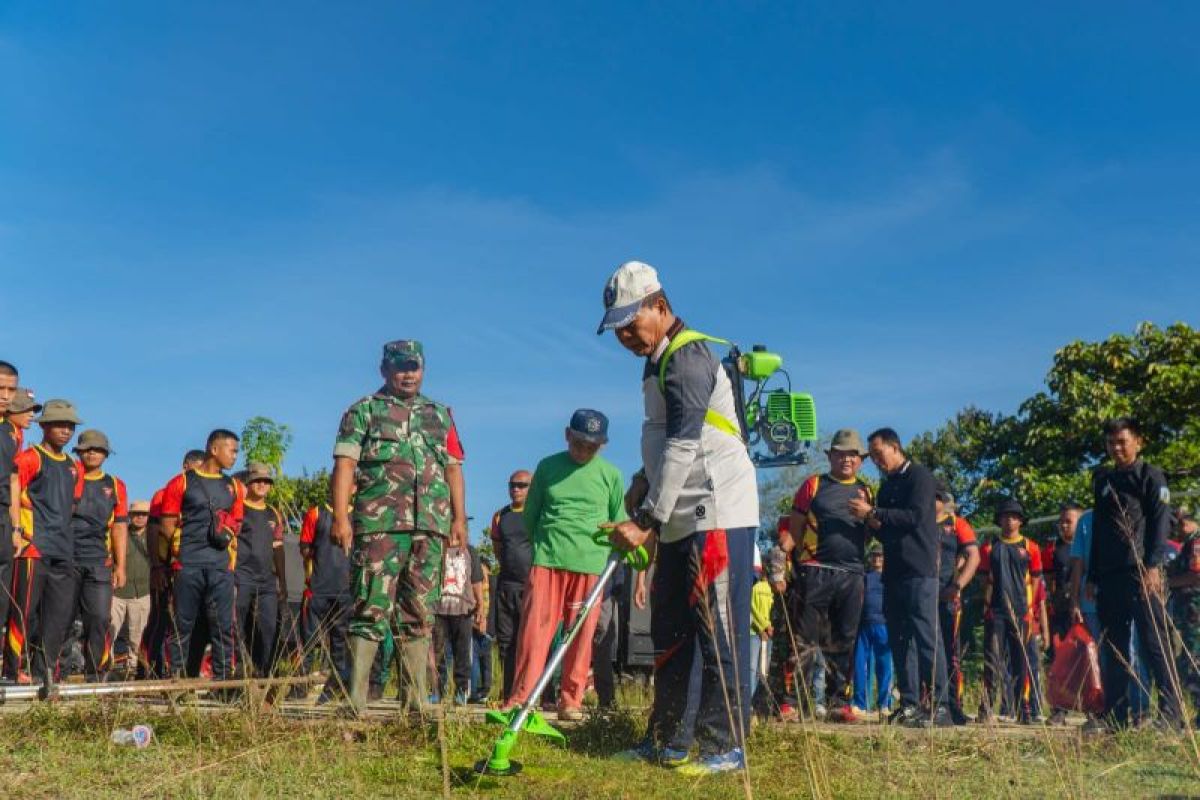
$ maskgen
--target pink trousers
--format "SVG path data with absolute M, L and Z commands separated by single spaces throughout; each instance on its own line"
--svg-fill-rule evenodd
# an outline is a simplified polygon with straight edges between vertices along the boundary
M 550 655 L 550 646 L 560 621 L 565 631 L 575 620 L 589 591 L 595 586 L 599 576 L 534 565 L 530 573 L 526 590 L 517 645 L 515 676 L 511 695 L 506 699 L 505 706 L 521 705 L 526 702 L 543 670 Z M 577 709 L 581 707 L 590 667 L 593 638 L 601 606 L 598 602 L 592 609 L 562 661 L 559 708 Z

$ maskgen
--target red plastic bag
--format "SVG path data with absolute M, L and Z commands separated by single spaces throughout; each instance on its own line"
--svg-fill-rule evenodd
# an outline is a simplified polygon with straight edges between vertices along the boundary
M 1054 660 L 1050 669 L 1047 682 L 1047 698 L 1051 707 L 1101 714 L 1104 710 L 1104 694 L 1100 676 L 1098 647 L 1086 627 L 1080 623 L 1075 623 L 1064 638 L 1056 639 Z

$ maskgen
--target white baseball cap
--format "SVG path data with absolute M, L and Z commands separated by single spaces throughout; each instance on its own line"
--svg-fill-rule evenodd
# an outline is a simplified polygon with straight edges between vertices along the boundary
M 648 264 L 638 261 L 629 261 L 620 265 L 607 281 L 604 291 L 603 299 L 606 312 L 597 331 L 597 335 L 629 324 L 637 314 L 645 298 L 662 289 L 656 270 Z

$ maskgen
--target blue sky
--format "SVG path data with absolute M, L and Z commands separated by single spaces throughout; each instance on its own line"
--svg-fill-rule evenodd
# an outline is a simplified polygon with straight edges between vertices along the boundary
M 0 6 L 0 357 L 16 362 L 40 398 L 67 397 L 115 442 L 110 467 L 141 497 L 165 481 L 209 429 L 264 414 L 293 427 L 289 471 L 327 466 L 341 409 L 375 387 L 380 344 L 389 338 L 420 337 L 428 349 L 427 393 L 453 406 L 468 452 L 468 505 L 478 524 L 503 502 L 507 472 L 557 450 L 571 409 L 591 405 L 612 416 L 610 458 L 628 473 L 636 468 L 640 364 L 595 332 L 603 282 L 617 262 L 638 257 L 657 266 L 677 307 L 694 328 L 781 351 L 796 384 L 816 394 L 822 427 L 895 425 L 905 437 L 935 426 L 965 404 L 1006 411 L 1039 388 L 1056 347 L 1132 329 L 1139 320 L 1195 322 L 1200 285 L 1200 51 L 1195 4 L 932 5 L 615 3 L 431 4 L 365 3 L 53 4 L 16 1 Z

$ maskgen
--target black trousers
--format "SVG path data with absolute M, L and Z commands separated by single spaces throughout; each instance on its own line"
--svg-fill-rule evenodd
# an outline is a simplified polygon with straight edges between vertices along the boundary
M 150 611 L 144 636 L 146 655 L 145 659 L 150 673 L 147 677 L 154 678 L 164 678 L 169 676 L 167 647 L 168 633 L 171 627 L 172 615 L 172 591 L 169 581 L 164 589 L 160 590 L 150 589 Z M 168 577 L 168 582 L 170 572 L 164 572 Z
M 453 660 L 453 674 L 455 691 L 466 695 L 470 685 L 473 615 L 468 613 L 460 615 L 435 615 L 435 623 L 433 633 L 433 650 L 436 664 L 437 682 L 435 690 L 438 694 L 448 694 L 446 655 L 450 655 Z
M 614 651 L 617 633 L 616 606 L 615 597 L 609 596 L 602 601 L 599 618 L 593 639 L 592 661 L 593 681 L 600 708 L 615 708 L 616 692 L 614 666 Z
M 173 583 L 175 627 L 171 634 L 172 665 L 188 664 L 188 675 L 194 677 L 199 674 L 199 665 L 193 662 L 195 651 L 189 652 L 198 618 L 207 619 L 209 637 L 213 646 L 213 678 L 218 679 L 233 679 L 236 661 L 235 612 L 235 582 L 233 573 L 226 567 L 185 566 L 175 574 Z
M 938 614 L 941 643 L 941 655 L 944 659 L 948 685 L 947 696 L 950 707 L 961 712 L 964 692 L 964 682 L 961 664 L 961 641 L 960 630 L 962 615 L 961 600 L 956 599 L 952 601 L 940 601 Z
M 654 697 L 646 738 L 657 745 L 690 746 L 694 734 L 702 757 L 724 753 L 742 747 L 750 716 L 750 597 L 752 578 L 753 528 L 737 528 L 724 531 L 698 531 L 680 541 L 659 544 L 656 568 L 651 582 L 651 637 L 657 657 L 654 674 Z M 698 656 L 702 663 L 694 730 L 688 730 L 684 721 L 688 706 L 693 663 Z M 725 568 L 714 574 L 712 564 L 726 564 Z
M 279 614 L 278 594 L 276 587 L 248 583 L 236 585 L 236 627 L 239 637 L 240 651 L 259 677 L 267 677 L 272 673 L 275 660 Z
M 109 636 L 113 590 L 112 583 L 112 567 L 105 565 L 89 565 L 77 564 L 74 569 L 74 598 L 72 605 L 82 622 L 83 629 L 82 646 L 85 674 L 92 677 L 100 676 L 111 667 L 111 643 Z
M 1123 725 L 1128 721 L 1129 699 L 1131 622 L 1136 621 L 1139 634 L 1139 655 L 1144 660 L 1159 691 L 1160 713 L 1169 721 L 1180 721 L 1182 704 L 1178 691 L 1178 683 L 1171 678 L 1171 637 L 1167 625 L 1165 607 L 1160 597 L 1147 597 L 1138 574 L 1133 569 L 1104 575 L 1097 583 L 1097 612 L 1100 624 L 1102 653 L 1101 666 L 1107 716 L 1116 724 Z
M 17 678 L 20 673 L 30 675 L 34 680 L 43 682 L 56 678 L 58 658 L 74 617 L 74 571 L 72 563 L 62 559 L 40 558 L 15 559 L 13 585 L 14 601 L 11 606 L 9 633 L 6 643 L 5 672 L 8 677 Z
M 304 647 L 307 666 L 310 672 L 314 669 L 321 657 L 321 646 L 326 646 L 330 665 L 337 678 L 327 682 L 334 687 L 339 679 L 344 687 L 349 685 L 349 665 L 347 653 L 347 640 L 348 626 L 354 601 L 350 593 L 339 595 L 315 595 L 306 597 L 301 610 L 305 641 Z
M 499 650 L 503 673 L 503 692 L 502 697 L 507 698 L 511 695 L 516 668 L 517 642 L 526 585 L 513 582 L 498 582 L 492 602 L 496 604 L 496 620 L 495 624 L 496 640 Z
M 937 634 L 938 578 L 910 577 L 887 580 L 885 567 L 884 594 L 884 609 L 893 655 L 897 686 L 902 707 L 917 707 L 920 703 L 920 687 L 922 679 L 931 683 L 930 703 L 933 707 L 945 705 L 947 700 L 946 663 L 937 654 L 942 645 Z
M 1023 715 L 1030 714 L 1029 695 L 1029 670 L 1026 661 L 1026 648 L 1027 628 L 1024 620 L 1011 618 L 999 609 L 993 609 L 993 617 L 985 622 L 984 691 L 981 704 L 984 709 L 993 712 L 998 712 L 1003 709 Z
M 6 629 L 13 595 L 13 568 L 14 562 L 13 549 L 10 544 L 12 537 L 12 530 L 9 506 L 2 506 L 0 510 L 0 638 L 6 638 L 7 633 Z
M 843 705 L 849 702 L 852 689 L 852 661 L 863 604 L 863 577 L 861 573 L 818 567 L 804 567 L 804 600 L 800 615 L 800 674 L 811 675 L 818 647 L 824 653 L 826 665 L 826 696 L 828 705 Z M 828 642 L 821 642 L 822 627 L 827 623 L 829 627 Z

